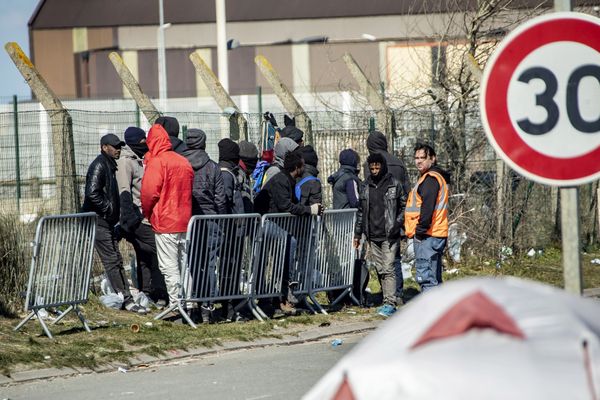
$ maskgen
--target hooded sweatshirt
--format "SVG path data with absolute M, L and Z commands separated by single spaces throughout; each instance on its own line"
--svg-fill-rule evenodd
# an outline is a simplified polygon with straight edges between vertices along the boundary
M 358 208 L 358 187 L 360 183 L 358 176 L 358 154 L 354 151 L 350 149 L 346 149 L 341 152 L 339 157 L 340 167 L 334 174 L 328 177 L 328 183 L 332 185 L 333 203 L 333 208 L 337 209 Z
M 149 221 L 143 218 L 140 197 L 143 173 L 144 173 L 143 160 L 127 145 L 122 147 L 120 157 L 117 161 L 117 166 L 116 177 L 119 190 L 120 202 L 120 223 L 122 228 L 128 232 L 133 232 L 141 221 L 149 225 Z
M 188 223 L 191 216 L 192 189 L 194 176 L 194 172 L 189 162 L 182 156 L 173 151 L 167 133 L 161 125 L 155 124 L 150 129 L 147 139 L 149 151 L 145 157 L 146 169 L 142 180 L 141 199 L 143 214 L 150 222 L 154 231 L 158 233 L 179 233 L 186 232 Z
M 373 131 L 368 137 L 366 142 L 369 154 L 379 153 L 382 154 L 386 161 L 388 170 L 401 184 L 406 193 L 409 193 L 410 189 L 410 183 L 407 176 L 405 166 L 402 160 L 391 154 L 387 151 L 388 145 L 387 139 L 385 135 L 378 131 Z M 366 179 L 370 174 L 368 165 L 365 164 L 364 173 Z
M 226 214 L 226 203 L 223 180 L 221 172 L 217 163 L 210 159 L 209 155 L 205 152 L 206 139 L 206 135 L 201 129 L 189 129 L 186 139 L 187 149 L 183 152 L 183 156 L 189 161 L 194 171 L 194 178 L 192 192 L 192 215 L 205 215 Z
M 274 148 L 274 152 L 275 158 L 272 166 L 269 167 L 265 173 L 263 179 L 263 188 L 267 181 L 283 169 L 283 166 L 285 155 L 289 152 L 293 151 L 300 146 L 296 142 L 289 138 L 285 137 L 280 139 Z

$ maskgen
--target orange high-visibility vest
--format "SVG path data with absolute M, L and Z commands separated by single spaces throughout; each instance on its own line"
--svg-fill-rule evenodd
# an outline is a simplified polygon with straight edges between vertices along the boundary
M 420 211 L 422 202 L 422 198 L 418 193 L 418 187 L 428 175 L 436 178 L 440 186 L 433 213 L 431 226 L 426 233 L 430 236 L 437 237 L 448 237 L 448 189 L 446 181 L 439 172 L 429 171 L 422 175 L 415 186 L 411 191 L 407 200 L 405 212 L 405 232 L 408 238 L 414 237 L 420 216 Z

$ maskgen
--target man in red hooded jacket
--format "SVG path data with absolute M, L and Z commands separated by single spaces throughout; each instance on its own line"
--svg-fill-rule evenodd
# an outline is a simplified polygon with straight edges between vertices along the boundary
M 164 277 L 169 297 L 170 306 L 174 306 L 177 302 L 181 284 L 180 271 L 180 264 L 183 260 L 185 234 L 191 215 L 191 202 L 194 171 L 187 159 L 173 151 L 168 135 L 163 126 L 156 124 L 150 128 L 147 138 L 147 143 L 149 150 L 144 159 L 146 167 L 143 177 L 140 197 L 144 216 L 149 220 L 156 235 L 157 254 L 160 270 Z

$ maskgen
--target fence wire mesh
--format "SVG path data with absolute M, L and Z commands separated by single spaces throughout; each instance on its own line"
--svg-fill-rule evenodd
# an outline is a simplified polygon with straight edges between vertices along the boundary
M 466 234 L 471 247 L 488 252 L 497 252 L 503 245 L 524 248 L 548 245 L 558 237 L 558 190 L 534 183 L 516 175 L 500 162 L 485 137 L 477 111 L 445 114 L 424 108 L 407 110 L 393 110 L 396 137 L 388 147 L 405 162 L 412 185 L 418 177 L 413 161 L 413 146 L 416 141 L 425 141 L 433 144 L 438 154 L 438 163 L 452 173 L 451 221 L 459 224 L 459 234 Z M 19 215 L 23 221 L 32 220 L 37 216 L 55 212 L 58 206 L 55 197 L 57 163 L 54 154 L 61 154 L 61 144 L 54 150 L 51 117 L 35 103 L 25 103 L 15 112 L 0 113 L 0 202 L 2 211 L 7 214 Z M 376 111 L 358 111 L 346 112 L 330 110 L 308 112 L 312 125 L 315 149 L 319 157 L 320 178 L 322 182 L 325 206 L 331 204 L 331 188 L 326 179 L 338 169 L 338 153 L 345 148 L 354 148 L 361 156 L 361 167 L 367 156 L 366 140 L 370 131 L 376 125 Z M 100 153 L 99 138 L 109 132 L 122 136 L 127 126 L 139 126 L 146 130 L 150 127 L 143 115 L 132 105 L 130 109 L 123 111 L 69 110 L 72 122 L 76 177 L 79 197 L 83 192 L 83 185 L 88 165 Z M 169 112 L 179 120 L 182 138 L 190 128 L 203 129 L 207 135 L 207 151 L 214 160 L 218 159 L 217 142 L 229 133 L 228 118 L 220 113 L 194 112 Z M 581 188 L 582 235 L 585 243 L 596 243 L 598 231 L 597 182 Z M 257 113 L 243 114 L 248 122 L 248 139 L 254 143 L 260 145 L 262 115 Z M 283 126 L 283 114 L 276 113 L 276 120 Z

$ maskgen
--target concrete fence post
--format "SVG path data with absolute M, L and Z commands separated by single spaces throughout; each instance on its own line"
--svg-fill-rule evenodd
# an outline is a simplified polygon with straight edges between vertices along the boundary
M 240 111 L 220 82 L 214 73 L 202 58 L 199 51 L 194 51 L 189 57 L 199 75 L 205 84 L 214 99 L 223 112 L 229 113 L 229 124 L 230 128 L 229 135 L 232 140 L 248 140 L 248 124 L 246 119 Z
M 10 42 L 5 45 L 5 49 L 39 101 L 49 115 L 52 129 L 52 138 L 54 161 L 54 170 L 56 178 L 57 211 L 62 214 L 77 212 L 80 208 L 80 199 L 77 184 L 72 119 L 68 111 L 47 84 L 44 79 L 16 42 Z
M 110 52 L 109 58 L 115 68 L 116 71 L 123 83 L 142 112 L 150 124 L 151 126 L 157 118 L 161 116 L 161 114 L 148 97 L 142 90 L 138 82 L 117 52 Z
M 309 117 L 292 93 L 283 82 L 279 75 L 267 59 L 261 55 L 255 56 L 255 62 L 262 74 L 273 89 L 273 90 L 289 114 L 290 113 L 296 120 L 296 126 L 304 131 L 304 140 L 305 144 L 309 144 L 314 146 L 312 130 L 312 123 Z
M 351 74 L 358 84 L 362 95 L 365 96 L 370 106 L 376 111 L 377 119 L 377 128 L 389 135 L 393 144 L 395 137 L 395 123 L 393 113 L 386 105 L 383 96 L 369 80 L 364 72 L 355 60 L 350 53 L 346 52 L 343 56 L 344 61 Z

